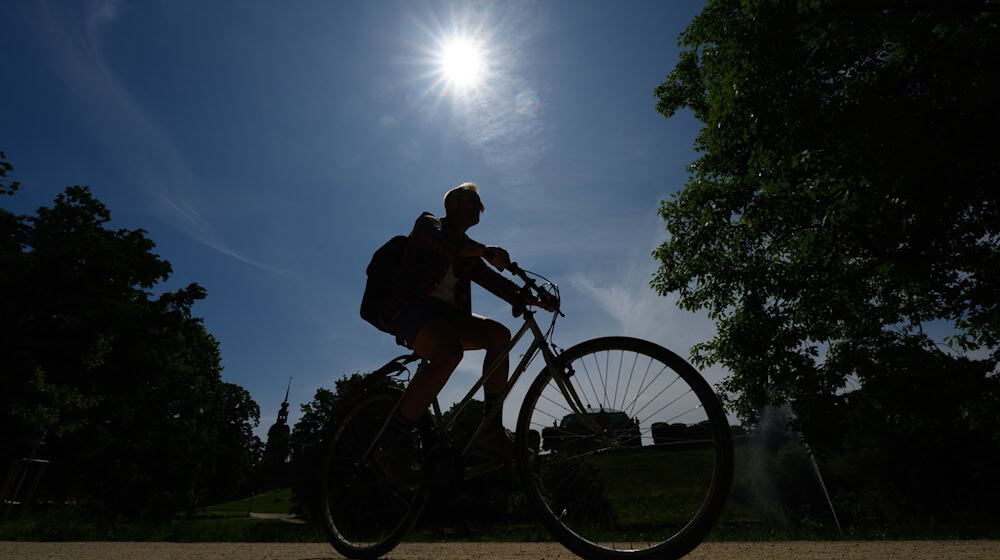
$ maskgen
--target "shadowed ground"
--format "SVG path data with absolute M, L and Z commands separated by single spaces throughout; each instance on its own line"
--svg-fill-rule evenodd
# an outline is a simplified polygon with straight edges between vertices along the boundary
M 1 542 L 0 559 L 41 560 L 309 560 L 342 558 L 328 546 L 323 544 L 223 543 L 57 543 Z M 1000 541 L 883 541 L 723 543 L 705 543 L 685 558 L 693 559 L 794 560 L 857 560 L 877 558 L 884 560 L 993 560 L 1000 557 Z M 510 559 L 566 560 L 577 558 L 560 545 L 551 543 L 414 543 L 402 545 L 385 558 L 401 560 L 501 560 Z

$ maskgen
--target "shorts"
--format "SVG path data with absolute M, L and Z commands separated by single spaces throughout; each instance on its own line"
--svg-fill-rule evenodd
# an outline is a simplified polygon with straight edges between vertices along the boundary
M 399 344 L 412 349 L 412 344 L 417 334 L 424 326 L 437 319 L 457 320 L 463 315 L 463 311 L 440 299 L 433 297 L 427 297 L 416 301 L 403 308 L 397 316 L 392 328 Z

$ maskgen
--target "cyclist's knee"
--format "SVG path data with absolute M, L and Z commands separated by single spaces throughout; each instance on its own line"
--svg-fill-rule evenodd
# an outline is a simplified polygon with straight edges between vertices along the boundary
M 464 355 L 462 345 L 456 340 L 454 341 L 442 342 L 436 345 L 428 357 L 429 361 L 436 366 L 448 371 L 448 374 L 455 369 L 461 361 Z
M 459 326 L 463 348 L 470 350 L 484 349 L 488 351 L 504 351 L 511 338 L 511 334 L 507 327 L 496 321 L 480 316 L 474 315 Z
M 511 332 L 507 327 L 500 323 L 495 321 L 491 321 L 489 333 L 489 341 L 491 347 L 500 350 L 504 349 L 511 340 Z

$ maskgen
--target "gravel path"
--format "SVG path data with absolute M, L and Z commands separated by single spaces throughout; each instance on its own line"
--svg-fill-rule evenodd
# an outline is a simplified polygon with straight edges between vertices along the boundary
M 299 544 L 246 543 L 56 543 L 0 542 L 0 560 L 304 560 L 312 560 L 340 558 L 329 546 L 321 543 Z M 825 542 L 705 543 L 685 558 L 692 559 L 774 560 L 993 560 L 1000 559 L 1000 541 L 841 541 Z M 395 560 L 569 560 L 576 557 L 560 545 L 548 543 L 414 543 L 401 545 L 385 558 Z

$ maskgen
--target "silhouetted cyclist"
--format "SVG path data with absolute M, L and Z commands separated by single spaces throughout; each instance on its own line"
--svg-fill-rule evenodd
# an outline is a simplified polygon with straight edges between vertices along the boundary
M 505 352 L 512 334 L 503 324 L 471 312 L 470 292 L 472 281 L 514 306 L 535 305 L 551 311 L 552 307 L 530 295 L 522 295 L 517 285 L 488 267 L 487 262 L 501 272 L 511 262 L 508 252 L 501 247 L 484 245 L 469 238 L 465 231 L 478 223 L 484 208 L 475 183 L 464 183 L 445 193 L 444 202 L 446 214 L 442 219 L 426 211 L 416 220 L 390 291 L 380 311 L 400 343 L 410 348 L 428 362 L 410 381 L 401 406 L 376 454 L 376 459 L 390 477 L 403 484 L 417 484 L 422 475 L 411 454 L 411 434 L 415 422 L 426 410 L 462 359 L 465 350 L 486 349 L 483 374 L 499 356 L 503 360 L 484 386 L 486 411 L 500 404 L 509 369 Z M 509 458 L 513 456 L 513 436 L 502 425 L 502 414 L 496 414 L 493 429 L 480 438 L 474 451 L 479 455 L 492 458 Z

